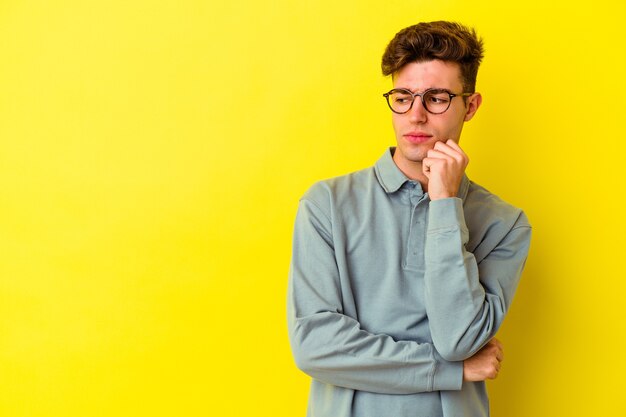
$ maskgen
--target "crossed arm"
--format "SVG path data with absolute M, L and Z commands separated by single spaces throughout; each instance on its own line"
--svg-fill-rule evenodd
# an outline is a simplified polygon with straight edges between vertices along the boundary
M 497 376 L 502 358 L 502 346 L 492 338 L 503 317 L 506 298 L 497 287 L 485 290 L 479 282 L 480 289 L 461 287 L 448 303 L 427 304 L 433 343 L 420 343 L 409 340 L 396 340 L 387 334 L 373 334 L 362 329 L 358 321 L 342 312 L 342 290 L 329 231 L 324 225 L 327 220 L 315 205 L 303 199 L 298 215 L 294 237 L 295 247 L 290 275 L 288 306 L 289 335 L 297 365 L 307 374 L 323 382 L 352 389 L 391 394 L 406 394 L 439 390 L 460 390 L 463 380 L 478 381 Z M 498 273 L 499 260 L 486 258 L 480 263 L 486 273 Z M 431 286 L 429 297 L 439 298 L 438 292 L 450 291 L 450 287 L 443 282 Z M 460 314 L 457 300 L 472 294 L 477 299 L 471 299 Z M 512 242 L 506 241 L 498 252 L 509 252 L 506 248 Z M 474 276 L 460 276 L 458 281 L 478 279 Z M 458 271 L 467 270 L 463 265 Z M 453 309 L 450 316 L 449 304 Z

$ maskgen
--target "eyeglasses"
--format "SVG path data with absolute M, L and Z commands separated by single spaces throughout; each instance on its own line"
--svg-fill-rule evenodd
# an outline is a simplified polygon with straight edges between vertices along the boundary
M 472 95 L 471 93 L 454 94 L 445 89 L 432 88 L 426 90 L 422 93 L 414 93 L 407 89 L 393 89 L 387 93 L 383 94 L 387 101 L 389 107 L 394 113 L 401 114 L 407 113 L 412 108 L 415 98 L 419 96 L 425 109 L 432 114 L 441 114 L 448 110 L 453 98 L 458 96 L 465 97 Z

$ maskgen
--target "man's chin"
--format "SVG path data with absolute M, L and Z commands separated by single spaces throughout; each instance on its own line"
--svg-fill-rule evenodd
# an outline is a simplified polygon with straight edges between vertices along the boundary
M 429 150 L 433 149 L 435 143 L 421 146 L 417 149 L 416 148 L 408 149 L 403 153 L 406 159 L 412 162 L 422 162 L 423 159 L 427 157 L 427 154 Z
M 394 155 L 394 159 L 400 158 L 405 160 L 411 163 L 421 163 L 426 156 L 428 149 L 424 150 L 418 150 L 408 151 L 400 149 L 396 149 L 396 151 Z

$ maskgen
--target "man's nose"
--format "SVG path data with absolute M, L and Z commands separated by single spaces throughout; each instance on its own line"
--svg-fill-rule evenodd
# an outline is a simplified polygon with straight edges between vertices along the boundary
M 418 97 L 416 97 L 413 103 L 413 105 L 409 111 L 409 115 L 411 123 L 420 123 L 425 122 L 428 116 L 428 113 L 423 104 L 422 100 Z

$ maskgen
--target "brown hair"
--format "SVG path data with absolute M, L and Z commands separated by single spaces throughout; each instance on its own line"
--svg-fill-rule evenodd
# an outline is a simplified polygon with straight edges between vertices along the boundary
M 388 45 L 382 57 L 382 71 L 385 76 L 394 74 L 407 64 L 414 62 L 420 62 L 438 59 L 458 63 L 465 92 L 474 92 L 477 74 L 484 52 L 482 39 L 477 36 L 475 30 L 454 22 L 438 21 L 434 22 L 423 22 L 406 28 L 397 33 Z

